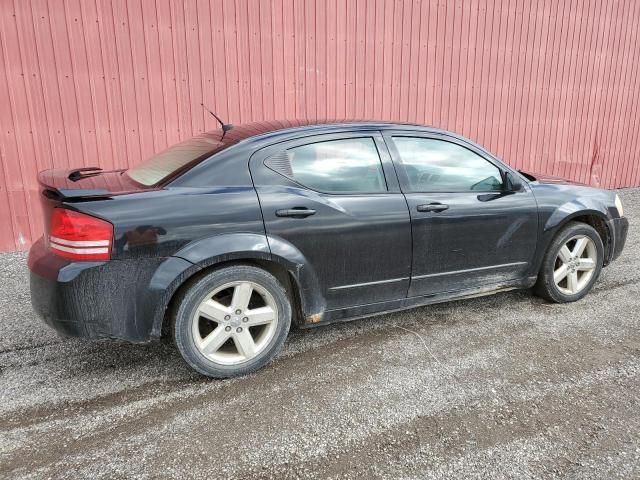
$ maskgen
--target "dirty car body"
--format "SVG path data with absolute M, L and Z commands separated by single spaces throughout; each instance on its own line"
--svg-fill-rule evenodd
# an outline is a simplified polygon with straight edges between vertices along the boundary
M 112 224 L 113 234 L 108 259 L 78 261 L 57 252 L 84 248 L 52 240 L 47 234 L 32 246 L 29 258 L 33 307 L 46 322 L 65 335 L 143 342 L 161 337 L 175 294 L 198 273 L 225 265 L 250 264 L 272 273 L 285 287 L 292 301 L 293 320 L 302 328 L 508 289 L 531 287 L 536 281 L 547 247 L 561 227 L 576 219 L 593 226 L 603 239 L 605 266 L 619 255 L 624 245 L 628 223 L 617 208 L 615 192 L 517 172 L 471 141 L 449 132 L 416 125 L 364 122 L 309 124 L 305 122 L 261 122 L 196 136 L 189 162 L 184 160 L 155 183 L 150 172 L 85 170 L 49 171 L 39 174 L 45 219 L 58 209 L 82 213 Z M 494 174 L 466 189 L 456 189 L 454 179 L 463 174 L 449 167 L 423 172 L 416 164 L 424 141 L 444 151 L 461 148 L 479 158 Z M 346 163 L 355 161 L 353 186 L 345 184 L 349 177 L 335 175 L 322 159 L 336 154 L 340 150 Z M 420 188 L 421 183 L 440 185 L 432 190 Z

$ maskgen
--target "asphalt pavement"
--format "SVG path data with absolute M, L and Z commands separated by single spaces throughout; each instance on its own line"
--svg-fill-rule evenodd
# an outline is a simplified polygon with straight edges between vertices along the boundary
M 170 343 L 135 345 L 111 341 L 97 342 L 60 338 L 36 317 L 30 305 L 25 253 L 0 254 L 0 478 L 359 478 L 640 478 L 640 189 L 620 191 L 631 227 L 623 257 L 604 270 L 592 293 L 576 304 L 552 305 L 525 291 L 505 293 L 292 333 L 282 353 L 268 367 L 248 376 L 230 380 L 208 380 L 191 372 Z

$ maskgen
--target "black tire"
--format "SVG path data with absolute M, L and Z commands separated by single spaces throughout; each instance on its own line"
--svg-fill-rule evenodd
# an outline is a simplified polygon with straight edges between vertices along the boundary
M 173 314 L 173 331 L 175 343 L 185 361 L 195 370 L 204 375 L 215 378 L 225 378 L 239 376 L 255 371 L 270 362 L 283 346 L 289 331 L 291 323 L 291 305 L 287 294 L 284 289 L 273 275 L 257 267 L 242 265 L 236 265 L 213 271 L 200 278 L 181 292 L 176 300 L 176 307 Z M 202 301 L 217 288 L 232 282 L 251 282 L 260 286 L 271 295 L 277 307 L 277 319 L 275 332 L 264 348 L 254 357 L 241 363 L 233 365 L 227 365 L 215 362 L 206 357 L 197 347 L 192 327 L 193 323 L 193 318 Z
M 554 238 L 548 248 L 543 261 L 534 290 L 537 295 L 552 302 L 559 303 L 565 303 L 577 301 L 585 296 L 591 289 L 599 277 L 602 268 L 604 256 L 604 249 L 602 240 L 597 231 L 590 225 L 578 222 L 570 222 L 559 231 Z M 592 276 L 587 284 L 578 292 L 572 295 L 563 292 L 559 289 L 554 280 L 554 271 L 556 264 L 556 260 L 561 248 L 571 239 L 578 235 L 588 236 L 594 243 L 597 254 L 597 258 Z

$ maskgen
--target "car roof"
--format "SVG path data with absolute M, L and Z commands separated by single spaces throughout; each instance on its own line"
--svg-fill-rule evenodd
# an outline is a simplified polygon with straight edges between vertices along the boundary
M 370 120 L 366 121 L 360 120 L 334 120 L 330 119 L 318 120 L 295 119 L 297 120 L 268 120 L 235 125 L 224 136 L 224 144 L 230 145 L 251 139 L 262 139 L 277 135 L 285 135 L 291 133 L 319 133 L 345 129 L 361 130 L 399 128 L 405 128 L 434 131 L 449 133 L 438 129 L 417 124 Z M 222 130 L 218 129 L 204 133 L 219 138 L 222 134 Z

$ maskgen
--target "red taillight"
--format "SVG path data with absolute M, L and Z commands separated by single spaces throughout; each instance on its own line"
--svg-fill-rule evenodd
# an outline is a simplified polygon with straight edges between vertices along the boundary
M 110 260 L 113 234 L 113 226 L 109 222 L 84 214 L 61 208 L 53 208 L 49 234 L 49 247 L 54 253 L 63 257 L 75 260 Z

